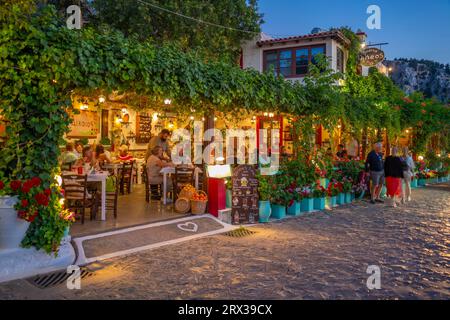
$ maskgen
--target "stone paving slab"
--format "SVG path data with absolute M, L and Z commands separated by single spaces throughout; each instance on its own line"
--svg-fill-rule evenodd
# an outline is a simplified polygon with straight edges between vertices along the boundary
M 206 218 L 192 219 L 181 223 L 178 221 L 169 224 L 141 229 L 92 239 L 83 241 L 83 246 L 86 257 L 90 258 L 130 249 L 158 243 L 190 236 L 194 234 L 200 234 L 225 228 L 224 226 L 213 219 L 204 217 Z

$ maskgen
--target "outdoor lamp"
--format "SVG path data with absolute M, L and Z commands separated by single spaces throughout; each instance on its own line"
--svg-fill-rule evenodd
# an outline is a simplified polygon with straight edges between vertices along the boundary
M 104 103 L 106 100 L 105 96 L 101 95 L 99 97 L 99 103 Z
M 424 159 L 424 157 L 422 156 L 418 156 L 418 160 L 421 161 L 425 160 Z
M 88 105 L 84 104 L 81 104 L 80 106 L 80 110 L 87 110 L 88 109 Z
M 166 105 L 170 105 L 172 103 L 171 99 L 167 98 L 164 100 L 164 104 Z

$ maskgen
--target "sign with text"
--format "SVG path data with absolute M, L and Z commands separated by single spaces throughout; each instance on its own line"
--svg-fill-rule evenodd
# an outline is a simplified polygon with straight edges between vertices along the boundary
M 360 64 L 364 66 L 371 67 L 375 66 L 380 62 L 381 62 L 385 59 L 385 55 L 383 51 L 379 49 L 375 48 L 367 48 L 363 50 L 362 50 L 359 55 Z
M 99 131 L 99 116 L 97 112 L 87 111 L 81 111 L 77 114 L 71 114 L 73 121 L 70 125 L 70 131 L 67 136 L 75 138 L 96 138 Z
M 258 192 L 258 181 L 256 177 L 256 169 L 251 165 L 240 165 L 234 169 L 232 177 L 232 220 L 233 224 L 257 223 L 259 219 Z

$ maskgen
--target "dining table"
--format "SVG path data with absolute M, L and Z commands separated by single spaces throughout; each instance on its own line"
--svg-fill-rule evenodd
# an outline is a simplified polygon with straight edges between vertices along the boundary
M 160 172 L 163 176 L 163 204 L 166 205 L 167 203 L 167 179 L 171 174 L 175 174 L 175 167 L 164 167 Z M 199 175 L 203 172 L 200 168 L 196 167 L 195 166 L 194 173 L 195 188 L 198 189 L 199 183 Z

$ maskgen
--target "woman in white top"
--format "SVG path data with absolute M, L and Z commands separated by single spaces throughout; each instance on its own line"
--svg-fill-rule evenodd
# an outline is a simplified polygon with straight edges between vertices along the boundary
M 414 161 L 411 156 L 407 147 L 403 147 L 403 154 L 401 159 L 405 166 L 403 171 L 405 187 L 403 190 L 403 201 L 411 201 L 411 182 L 413 175 L 414 177 L 414 172 L 415 166 Z

